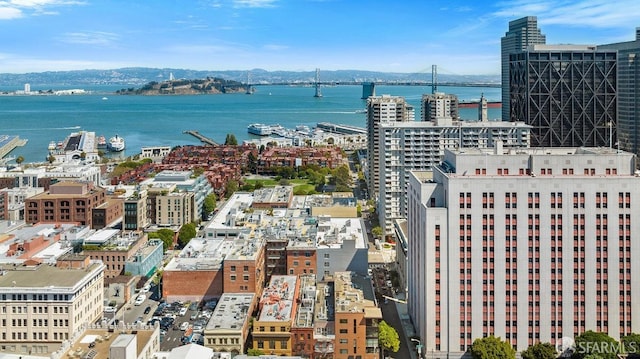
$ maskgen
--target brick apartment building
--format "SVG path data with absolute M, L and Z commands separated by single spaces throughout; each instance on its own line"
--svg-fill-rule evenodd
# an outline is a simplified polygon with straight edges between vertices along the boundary
M 26 214 L 25 219 L 26 223 L 33 224 L 40 222 L 47 223 L 77 223 L 91 227 L 93 222 L 92 215 L 93 209 L 105 203 L 106 199 L 106 194 L 104 189 L 96 186 L 89 182 L 69 182 L 56 183 L 50 186 L 49 191 L 38 194 L 25 200 L 25 204 Z M 116 218 L 105 218 L 105 222 L 110 223 Z

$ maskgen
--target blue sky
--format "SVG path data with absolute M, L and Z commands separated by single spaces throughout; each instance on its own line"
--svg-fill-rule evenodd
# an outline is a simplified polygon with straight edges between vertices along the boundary
M 248 70 L 253 69 L 307 71 L 317 68 L 328 70 L 351 69 L 398 72 L 430 72 L 432 63 L 437 65 L 441 74 L 500 74 L 500 39 L 507 29 L 509 21 L 527 15 L 536 15 L 549 44 L 599 44 L 632 40 L 640 21 L 640 0 L 517 0 L 513 1 L 417 0 L 87 0 L 0 0 L 0 72 L 16 73 L 88 69 L 109 69 L 134 66 L 204 70 Z

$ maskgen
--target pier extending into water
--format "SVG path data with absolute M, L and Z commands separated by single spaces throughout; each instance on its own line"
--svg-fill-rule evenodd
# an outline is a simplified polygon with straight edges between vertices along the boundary
M 20 136 L 0 135 L 0 159 L 4 158 L 7 155 L 15 148 L 20 146 L 24 146 L 28 140 L 18 138 Z
M 194 130 L 188 130 L 183 132 L 183 133 L 191 135 L 195 137 L 203 143 L 208 144 L 213 146 L 220 145 L 212 139 L 207 137 L 203 135 L 198 131 Z

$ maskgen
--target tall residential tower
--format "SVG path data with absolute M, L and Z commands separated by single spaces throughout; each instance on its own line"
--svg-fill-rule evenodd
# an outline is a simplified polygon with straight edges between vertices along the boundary
M 370 196 L 376 199 L 379 191 L 379 177 L 380 141 L 379 131 L 380 125 L 385 123 L 414 121 L 415 113 L 413 106 L 407 103 L 403 97 L 392 96 L 388 95 L 372 96 L 367 99 L 367 138 L 368 144 L 367 163 L 368 167 L 367 176 L 367 180 Z

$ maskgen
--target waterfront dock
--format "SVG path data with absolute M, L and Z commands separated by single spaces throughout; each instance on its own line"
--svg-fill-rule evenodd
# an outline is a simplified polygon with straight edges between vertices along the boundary
M 14 149 L 19 146 L 23 146 L 27 143 L 27 139 L 20 139 L 19 136 L 0 135 L 0 158 L 4 158 L 7 155 Z
M 206 144 L 214 146 L 219 145 L 219 144 L 210 138 L 207 137 L 195 130 L 188 130 L 183 133 L 188 134 L 195 137 L 203 143 Z

